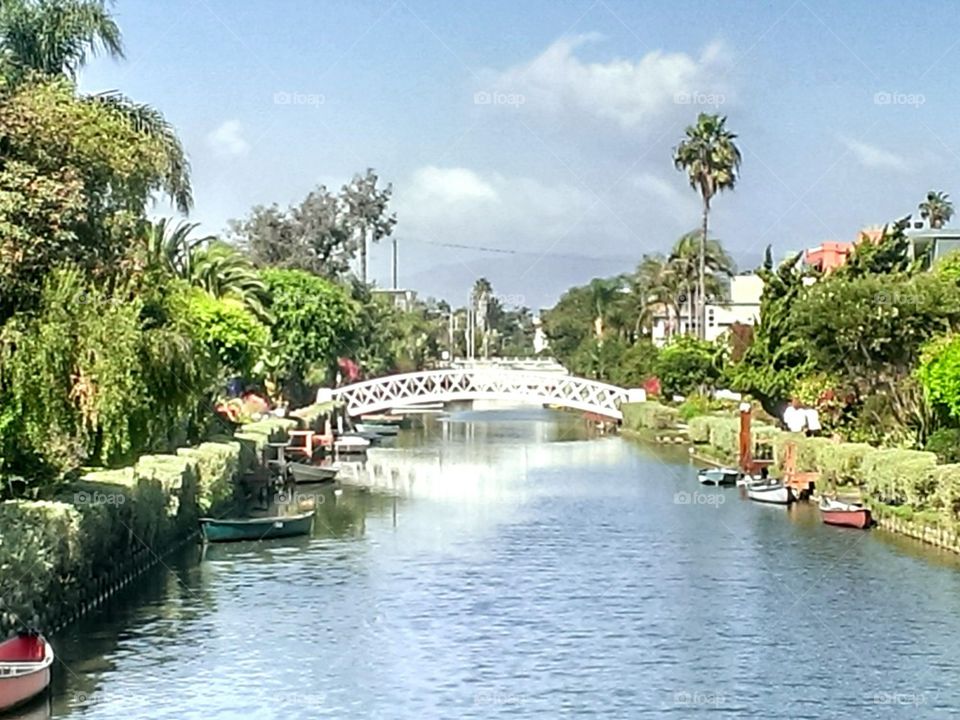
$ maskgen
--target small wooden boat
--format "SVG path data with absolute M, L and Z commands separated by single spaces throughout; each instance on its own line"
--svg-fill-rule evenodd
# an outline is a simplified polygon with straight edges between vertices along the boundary
M 750 499 L 759 502 L 773 504 L 788 505 L 795 499 L 792 490 L 780 481 L 772 480 L 752 482 L 746 485 L 747 494 Z
M 354 435 L 342 435 L 334 441 L 334 447 L 337 453 L 344 454 L 361 453 L 365 453 L 371 444 L 370 440 Z
M 289 462 L 286 467 L 295 482 L 299 484 L 327 482 L 334 480 L 339 472 L 339 468 L 332 466 L 321 466 L 313 465 L 297 462 Z
M 201 530 L 205 542 L 225 542 L 250 540 L 257 541 L 266 539 L 283 538 L 310 534 L 315 514 L 311 511 L 289 516 L 274 516 L 245 519 L 226 519 L 200 518 Z
M 736 484 L 740 474 L 739 470 L 731 468 L 710 468 L 699 471 L 697 476 L 700 483 L 706 485 L 726 486 L 727 485 L 731 486 Z
M 403 416 L 390 414 L 366 414 L 360 416 L 360 420 L 365 424 L 388 425 L 399 427 L 407 421 Z
M 821 497 L 820 507 L 822 521 L 827 524 L 864 529 L 873 524 L 870 510 L 862 505 L 854 503 L 846 503 Z
M 394 436 L 398 435 L 400 429 L 399 425 L 364 422 L 356 425 L 355 427 L 357 431 L 364 434 L 371 434 L 379 436 Z
M 51 667 L 54 660 L 54 653 L 52 647 L 40 634 L 32 632 L 21 632 L 17 636 L 0 643 L 0 712 L 4 712 L 27 702 L 47 689 L 51 680 Z

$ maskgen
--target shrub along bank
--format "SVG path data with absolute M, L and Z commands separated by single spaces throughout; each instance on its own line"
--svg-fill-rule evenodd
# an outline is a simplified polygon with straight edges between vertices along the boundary
M 795 445 L 796 471 L 821 473 L 820 488 L 858 488 L 880 524 L 900 532 L 960 552 L 960 464 L 938 464 L 937 456 L 931 452 L 892 448 L 879 448 L 863 443 L 838 442 L 824 437 L 809 438 L 797 433 L 788 433 L 771 426 L 753 423 L 753 441 L 768 442 L 772 447 L 776 468 L 783 471 L 787 445 Z M 705 415 L 691 418 L 687 431 L 689 440 L 705 454 L 725 462 L 736 461 L 739 444 L 739 418 L 726 416 Z M 663 429 L 672 409 L 649 402 L 623 405 L 624 426 L 633 429 L 646 428 Z
M 25 625 L 50 631 L 70 621 L 196 533 L 198 517 L 205 514 L 218 515 L 232 504 L 237 478 L 258 466 L 267 442 L 283 439 L 288 431 L 302 425 L 315 430 L 333 410 L 330 403 L 304 408 L 288 419 L 272 418 L 242 426 L 234 437 L 224 437 L 192 447 L 179 449 L 176 454 L 143 456 L 130 468 L 90 471 L 54 500 L 40 501 L 12 500 L 0 504 L 0 638 Z

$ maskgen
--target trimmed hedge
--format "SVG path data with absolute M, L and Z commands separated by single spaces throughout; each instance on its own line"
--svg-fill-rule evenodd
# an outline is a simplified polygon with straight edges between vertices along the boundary
M 331 405 L 302 408 L 295 419 L 270 418 L 243 426 L 236 437 L 222 437 L 193 448 L 180 448 L 176 454 L 143 456 L 130 468 L 90 471 L 52 501 L 6 501 L 0 505 L 0 639 L 24 624 L 51 631 L 95 603 L 196 532 L 198 517 L 231 501 L 237 477 L 261 464 L 266 443 L 282 439 L 301 423 L 321 422 Z
M 636 431 L 647 429 L 666 429 L 674 427 L 679 419 L 679 410 L 651 401 L 635 403 L 622 403 L 621 408 L 623 415 L 623 425 L 628 429 Z
M 324 431 L 324 423 L 327 417 L 331 415 L 336 405 L 334 402 L 327 402 L 313 404 L 290 412 L 289 416 L 299 422 L 302 429 L 312 430 L 318 432 Z
M 726 459 L 736 458 L 739 452 L 740 422 L 739 418 L 724 416 L 709 415 L 692 418 L 688 426 L 688 436 L 693 443 L 704 445 L 708 445 L 712 453 Z M 754 443 L 761 441 L 774 442 L 782 433 L 775 427 L 754 422 L 751 426 L 751 436 Z

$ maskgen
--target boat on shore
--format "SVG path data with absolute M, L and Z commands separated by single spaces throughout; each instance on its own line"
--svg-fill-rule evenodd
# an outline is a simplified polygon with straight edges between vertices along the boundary
M 846 503 L 821 497 L 819 507 L 822 520 L 826 524 L 863 529 L 870 527 L 872 523 L 872 517 L 869 509 L 859 503 Z
M 789 505 L 795 498 L 791 489 L 780 481 L 772 480 L 759 480 L 747 483 L 746 488 L 747 496 L 752 500 L 763 503 L 783 505 Z
M 377 423 L 364 421 L 355 425 L 356 430 L 364 435 L 369 434 L 388 437 L 398 435 L 400 428 L 398 424 L 382 423 Z
M 273 516 L 244 519 L 229 519 L 201 518 L 200 523 L 204 542 L 258 541 L 267 539 L 284 538 L 310 534 L 313 525 L 314 513 L 312 511 L 288 516 Z
M 43 636 L 37 633 L 24 631 L 0 644 L 0 714 L 22 705 L 44 692 L 49 686 L 51 679 L 51 667 L 55 658 L 53 649 Z
M 317 483 L 334 481 L 340 469 L 334 466 L 320 466 L 297 462 L 289 462 L 286 467 L 290 475 L 297 484 Z
M 349 435 L 345 434 L 336 438 L 334 442 L 334 449 L 339 454 L 356 454 L 365 453 L 371 445 L 371 441 L 358 435 Z
M 731 486 L 736 485 L 741 474 L 739 470 L 725 467 L 715 468 L 703 469 L 698 472 L 697 477 L 699 482 L 704 485 L 727 486 Z

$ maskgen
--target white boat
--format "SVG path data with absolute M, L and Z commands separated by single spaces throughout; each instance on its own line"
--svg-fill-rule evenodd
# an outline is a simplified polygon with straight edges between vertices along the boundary
M 341 454 L 360 453 L 365 453 L 371 445 L 370 441 L 364 438 L 356 436 L 341 436 L 334 441 L 334 447 L 336 452 Z
M 355 425 L 356 430 L 363 434 L 372 434 L 372 435 L 389 437 L 398 435 L 400 429 L 399 425 L 364 422 Z
M 746 487 L 747 494 L 750 499 L 759 502 L 774 504 L 787 505 L 791 503 L 795 498 L 791 489 L 778 480 L 769 479 L 771 480 L 759 481 L 748 483 Z
M 697 476 L 700 483 L 706 485 L 714 485 L 718 486 L 725 485 L 735 485 L 740 475 L 739 470 L 732 468 L 722 467 L 718 468 L 703 469 L 699 471 Z

